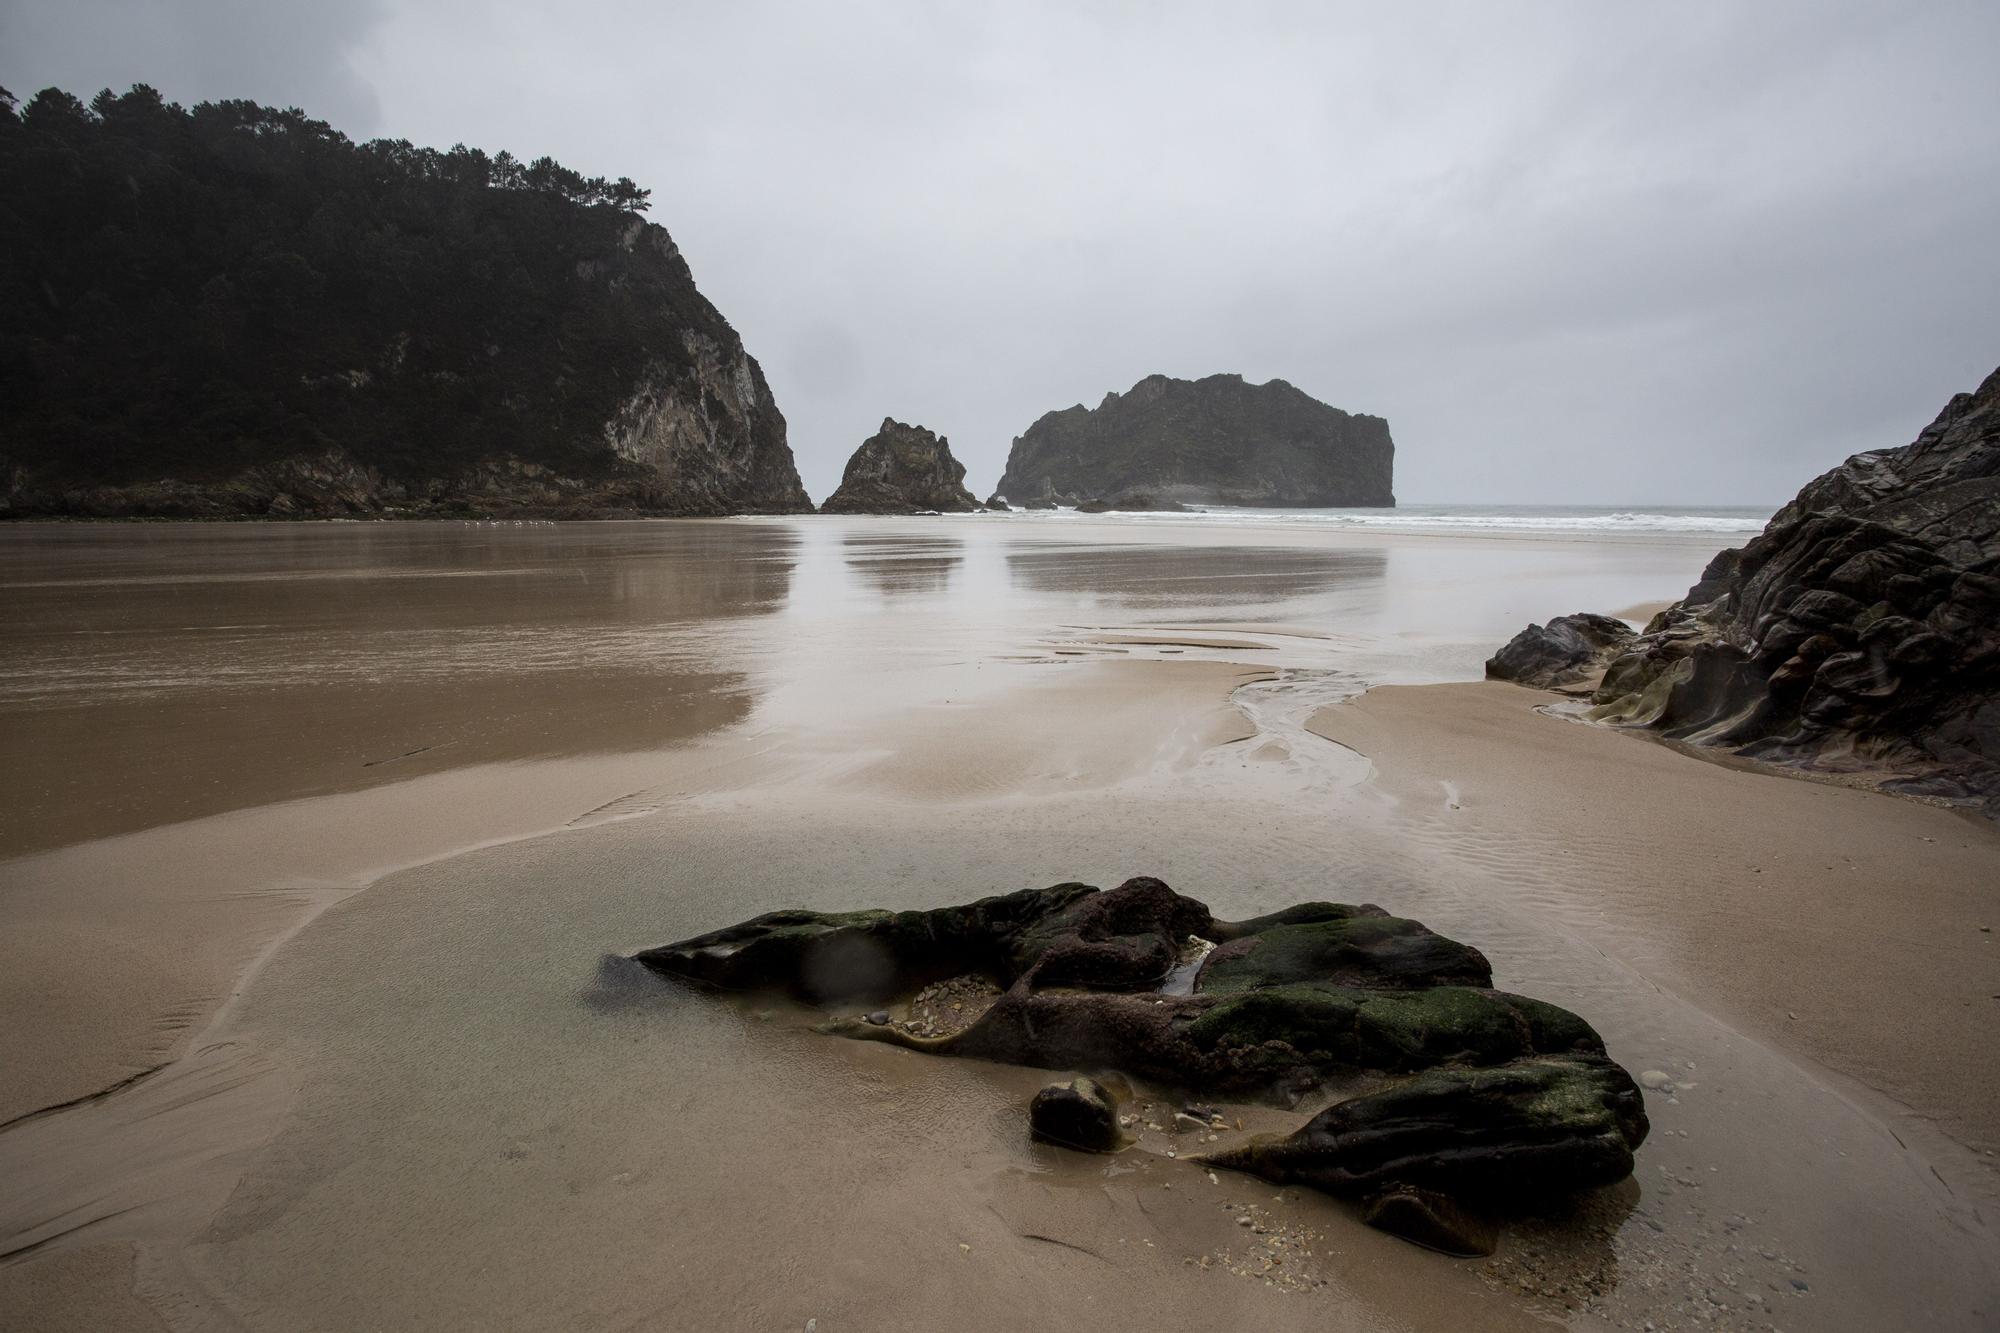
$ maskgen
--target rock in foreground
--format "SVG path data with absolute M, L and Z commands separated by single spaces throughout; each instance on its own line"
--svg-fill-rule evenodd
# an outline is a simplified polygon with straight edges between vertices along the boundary
M 997 491 L 1013 504 L 1035 507 L 1093 502 L 1120 509 L 1202 503 L 1255 506 L 1393 506 L 1393 445 L 1385 419 L 1347 413 L 1314 399 L 1281 379 L 1250 386 L 1240 375 L 1222 374 L 1191 382 L 1155 374 L 1123 394 L 1109 393 L 1095 410 L 1079 405 L 1045 415 L 1014 441 Z
M 1623 621 L 1589 612 L 1553 618 L 1546 626 L 1531 624 L 1484 664 L 1488 679 L 1508 680 L 1534 688 L 1549 689 L 1580 682 L 1602 670 L 1606 664 L 1629 647 L 1637 634 Z
M 1069 1082 L 1047 1085 L 1036 1094 L 1030 1105 L 1030 1128 L 1034 1138 L 1081 1151 L 1114 1152 L 1124 1144 L 1115 1101 L 1104 1087 L 1090 1078 L 1080 1077 Z
M 1452 1196 L 1414 1186 L 1398 1186 L 1376 1197 L 1369 1205 L 1363 1219 L 1368 1225 L 1436 1251 L 1459 1257 L 1479 1257 L 1494 1254 L 1498 1245 L 1498 1231 L 1491 1221 Z
M 1208 1156 L 1209 1164 L 1248 1172 L 1279 1183 L 1303 1183 L 1337 1195 L 1366 1196 L 1404 1185 L 1443 1190 L 1461 1197 L 1508 1200 L 1543 1191 L 1559 1195 L 1616 1182 L 1632 1173 L 1634 1149 L 1649 1132 L 1641 1091 L 1628 1073 L 1600 1054 L 1575 1052 L 1527 1057 L 1493 1068 L 1434 1069 L 1375 1093 L 1337 1103 L 1289 1136 L 1259 1140 Z
M 952 456 L 947 440 L 920 426 L 906 425 L 885 417 L 877 434 L 865 441 L 849 459 L 839 489 L 822 504 L 821 512 L 839 514 L 893 514 L 977 512 L 984 508 L 964 486 L 965 467 Z
M 1327 1110 L 1290 1138 L 1225 1151 L 1216 1163 L 1357 1196 L 1408 1186 L 1524 1204 L 1620 1178 L 1647 1130 L 1638 1090 L 1584 1019 L 1552 1004 L 1491 989 L 1491 968 L 1480 952 L 1374 906 L 1311 902 L 1245 921 L 1225 921 L 1158 880 L 1140 877 L 1107 892 L 1073 882 L 928 911 L 780 912 L 636 955 L 650 969 L 720 987 L 783 990 L 814 1003 L 889 1005 L 883 1012 L 828 1021 L 822 1031 L 924 1051 L 1042 1068 L 1114 1071 L 1175 1089 L 1295 1098 L 1335 1080 L 1381 1073 L 1419 1076 Z M 1090 1148 L 1116 1129 L 1114 1109 L 1080 1082 L 1038 1095 L 1033 1120 L 1042 1136 Z M 979 979 L 954 990 L 987 1006 L 943 1032 L 920 1020 L 908 999 L 951 977 Z

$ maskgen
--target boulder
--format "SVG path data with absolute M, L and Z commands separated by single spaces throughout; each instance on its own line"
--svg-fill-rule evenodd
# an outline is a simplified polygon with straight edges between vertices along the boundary
M 1035 1139 L 1086 1152 L 1115 1152 L 1125 1144 L 1119 1124 L 1115 1099 L 1102 1085 L 1084 1076 L 1065 1083 L 1053 1083 L 1040 1090 L 1031 1101 L 1029 1112 L 1031 1134 Z
M 1078 513 L 1098 514 L 1112 512 L 1155 512 L 1190 513 L 1198 511 L 1180 502 L 1147 494 L 1126 494 L 1114 500 L 1090 499 L 1079 502 L 1075 507 Z
M 1626 652 L 1637 634 L 1623 621 L 1590 612 L 1553 618 L 1546 626 L 1531 624 L 1485 663 L 1486 678 L 1511 681 L 1533 688 L 1548 689 L 1577 682 L 1603 669 L 1610 661 Z
M 1622 1177 L 1647 1129 L 1639 1091 L 1585 1020 L 1555 1004 L 1491 989 L 1491 967 L 1479 951 L 1370 904 L 1301 903 L 1255 918 L 1228 922 L 1154 877 L 1136 877 L 1107 892 L 1073 881 L 926 911 L 776 912 L 635 956 L 654 971 L 718 987 L 783 990 L 818 1005 L 907 1000 L 895 1009 L 827 1019 L 820 1031 L 914 1050 L 1050 1069 L 1114 1071 L 1192 1096 L 1219 1092 L 1292 1101 L 1337 1083 L 1416 1075 L 1325 1110 L 1292 1136 L 1256 1140 L 1215 1156 L 1214 1163 L 1360 1198 L 1427 1190 L 1514 1207 Z M 1101 1152 L 1118 1146 L 1116 1107 L 1101 1087 L 1084 1078 L 1042 1089 L 1029 1111 L 1036 1137 Z M 1378 1224 L 1440 1249 L 1478 1245 L 1476 1218 L 1434 1198 L 1380 1198 Z M 1217 1113 L 1190 1101 L 1176 1124 L 1205 1129 Z M 948 1023 L 935 1012 L 941 995 L 953 996 Z
M 1584 1020 L 1554 1005 L 1490 989 L 1490 969 L 1480 952 L 1371 905 L 1308 903 L 1246 922 L 1217 921 L 1203 904 L 1148 876 L 1106 891 L 1071 882 L 928 911 L 780 912 L 635 955 L 655 971 L 723 988 L 780 990 L 821 1005 L 876 1004 L 952 977 L 980 976 L 1000 992 L 988 1007 L 952 1032 L 934 1036 L 854 1018 L 831 1018 L 824 1031 L 931 1052 L 1048 1068 L 1113 1068 L 1184 1088 L 1291 1094 L 1358 1070 L 1404 1072 L 1453 1061 L 1491 1065 L 1531 1054 L 1604 1050 L 1600 1039 Z M 1191 939 L 1222 941 L 1184 995 L 1160 991 Z
M 920 426 L 907 425 L 885 417 L 878 432 L 860 445 L 848 462 L 839 488 L 820 508 L 824 514 L 868 514 L 971 513 L 983 508 L 964 485 L 965 467 L 952 456 L 947 440 Z

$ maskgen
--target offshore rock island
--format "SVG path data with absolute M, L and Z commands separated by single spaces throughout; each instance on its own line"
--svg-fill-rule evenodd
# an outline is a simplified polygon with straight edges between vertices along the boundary
M 821 512 L 831 514 L 973 513 L 983 508 L 963 484 L 965 468 L 951 453 L 947 440 L 920 426 L 906 425 L 885 417 L 877 434 L 865 441 L 848 460 L 839 489 L 821 505 Z
M 641 218 L 649 194 L 626 180 L 586 179 L 546 158 L 527 163 L 458 146 L 445 153 L 387 139 L 360 144 L 306 115 L 233 100 L 182 110 L 144 86 L 85 105 L 57 89 L 40 94 L 19 114 L 0 101 L 0 218 L 13 253 L 0 294 L 0 515 L 181 518 L 496 515 L 563 517 L 811 512 L 766 378 L 727 321 L 702 295 L 668 231 Z
M 1153 374 L 1123 394 L 1108 393 L 1095 410 L 1079 405 L 1046 414 L 1014 441 L 997 492 L 1012 504 L 1040 507 L 1098 502 L 1108 507 L 1141 507 L 1120 501 L 1139 496 L 1166 503 L 1286 507 L 1393 507 L 1393 444 L 1386 419 L 1342 411 L 1315 399 L 1281 379 L 1254 386 L 1233 373 L 1189 381 Z

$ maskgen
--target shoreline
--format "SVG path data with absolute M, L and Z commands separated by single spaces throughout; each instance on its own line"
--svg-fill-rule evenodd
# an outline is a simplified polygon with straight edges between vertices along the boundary
M 465 766 L 45 851 L 24 897 L 14 859 L 0 909 L 43 932 L 11 941 L 47 985 L 97 988 L 78 1008 L 181 1053 L 142 1081 L 0 1129 L 0 1170 L 26 1183 L 6 1233 L 39 1249 L 0 1267 L 0 1323 L 67 1311 L 92 1330 L 196 1326 L 220 1299 L 249 1327 L 337 1328 L 533 1310 L 548 1322 L 633 1323 L 664 1307 L 701 1321 L 929 1329 L 1006 1308 L 1022 1327 L 1057 1316 L 1009 1291 L 1104 1302 L 1167 1333 L 1233 1318 L 1274 1330 L 1429 1323 L 1526 1332 L 1540 1326 L 1870 1330 L 1914 1311 L 1940 1330 L 1972 1327 L 2000 1302 L 1993 1241 L 1977 1211 L 1996 1197 L 1978 1071 L 1994 1065 L 1973 1024 L 1891 1041 L 1991 959 L 1974 954 L 1892 987 L 1865 969 L 1909 966 L 2000 844 L 1959 813 L 1823 783 L 1787 783 L 1539 711 L 1553 696 L 1492 683 L 1421 684 L 1467 655 L 1387 658 L 1436 607 L 1373 628 L 1283 598 L 1295 578 L 1323 578 L 1324 554 L 1192 544 L 1204 578 L 1254 578 L 1266 602 L 1042 604 L 939 636 L 941 584 L 994 559 L 969 541 L 941 560 L 922 525 L 824 525 L 836 544 L 757 546 L 798 567 L 801 591 L 760 619 L 724 618 L 689 660 L 755 702 L 665 747 Z M 1445 1261 L 1369 1231 L 1333 1199 L 1206 1176 L 1148 1144 L 1107 1165 L 1025 1145 L 1017 1105 L 1048 1075 L 816 1037 L 779 1013 L 606 988 L 601 958 L 777 908 L 917 907 L 1074 878 L 1107 885 L 1148 872 L 1238 918 L 1311 897 L 1376 902 L 1486 951 L 1502 988 L 1564 1004 L 1592 1021 L 1633 1074 L 1664 1070 L 1639 1174 L 1567 1221 L 1521 1226 L 1494 1261 Z M 1812 889 L 1802 864 L 1736 883 L 1717 848 L 1863 839 L 1884 844 L 1852 881 L 1889 884 L 1906 919 L 1885 934 L 1866 894 L 1812 913 L 1782 896 Z M 1184 565 L 1099 528 L 1092 543 L 1004 546 L 1009 585 L 1068 587 L 1108 565 L 1146 594 Z M 1221 1203 L 1265 1208 L 1271 1234 L 1300 1238 L 1298 1290 L 1255 1283 L 1264 1233 L 1240 1233 Z M 1365 535 L 1384 557 L 1400 588 L 1422 590 L 1462 545 Z M 1700 931 L 1712 920 L 1743 939 L 1788 941 L 1785 959 L 1753 976 Z M 858 577 L 862 618 L 817 622 L 827 592 L 814 567 Z M 1767 994 L 1788 966 L 1818 986 L 1797 1019 L 1773 1020 Z M 884 1250 L 960 1273 L 937 1291 L 894 1283 Z M 16 1030 L 68 1056 L 102 1041 L 31 1020 Z M 1704 1289 L 1747 1301 L 1727 1317 L 1702 1305 Z M 1383 661 L 1413 683 L 1366 686 Z M 534 1255 L 478 1281 L 493 1254 Z M 506 1218 L 538 1219 L 529 1250 Z M 792 655 L 732 659 L 760 641 Z M 9 1067 L 59 1070 L 32 1051 Z M 1545 538 L 1532 560 L 1569 559 Z M 181 974 L 134 979 L 165 959 Z
M 1983 1160 L 2000 1151 L 2000 1070 L 1976 1020 L 1957 1031 L 1956 1056 L 1911 1051 L 1911 1034 L 1926 1029 L 1930 1015 L 1974 1004 L 2000 988 L 2000 954 L 1979 927 L 1999 907 L 1979 872 L 2000 865 L 2000 831 L 1969 810 L 1895 793 L 1816 780 L 1816 775 L 1702 752 L 1540 713 L 1550 695 L 1509 683 L 1424 686 L 1421 706 L 1401 687 L 1383 687 L 1321 711 L 1308 723 L 1316 732 L 1374 757 L 1414 734 L 1412 712 L 1448 713 L 1454 724 L 1455 814 L 1491 811 L 1483 827 L 1555 828 L 1550 812 L 1567 801 L 1577 825 L 1628 844 L 1616 874 L 1600 852 L 1594 859 L 1595 885 L 1618 885 L 1625 910 L 1664 923 L 1684 912 L 1665 935 L 1643 941 L 1643 955 L 1685 993 L 1728 997 L 1740 1025 L 1940 1127 L 1955 1143 Z M 1816 886 L 1829 871 L 1870 883 L 1898 882 L 1897 921 L 1933 923 L 1918 953 L 1976 959 L 1986 981 L 1882 957 L 1888 948 L 1917 949 L 1915 941 L 1879 932 L 1874 900 L 1860 905 Z M 1645 829 L 1639 808 L 1653 801 L 1716 814 L 1729 803 L 1762 813 L 1706 823 L 1711 842 L 1688 846 L 1670 829 Z M 1758 966 L 1725 946 L 1731 934 L 1777 912 L 1816 924 Z M 1487 740 L 1507 713 L 1535 713 L 1549 725 L 1513 738 L 1515 753 Z M 1576 765 L 1599 779 L 1572 777 L 1557 786 L 1513 780 L 1527 764 Z M 1757 898 L 1747 901 L 1718 887 L 1677 882 L 1682 875 L 1723 877 Z M 1919 991 L 1898 998 L 1893 985 L 1865 986 L 1856 979 L 1878 972 Z M 1982 1160 L 1985 1198 L 2000 1198 L 2000 1166 Z M 1835 990 L 1816 990 L 1806 972 L 1814 966 L 1841 980 Z M 1645 792 L 1638 798 L 1602 778 L 1613 770 Z M 1855 1018 L 1871 1019 L 1870 1035 L 1856 1036 Z M 1405 770 L 1399 791 L 1421 784 Z M 1879 844 L 1892 838 L 1904 843 L 1891 853 Z

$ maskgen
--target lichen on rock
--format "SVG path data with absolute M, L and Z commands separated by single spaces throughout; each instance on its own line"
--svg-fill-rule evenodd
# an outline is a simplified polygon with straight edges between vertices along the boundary
M 1356 1194 L 1400 1185 L 1481 1194 L 1512 1187 L 1539 1200 L 1626 1174 L 1647 1128 L 1638 1090 L 1585 1020 L 1555 1004 L 1491 989 L 1491 968 L 1479 951 L 1369 904 L 1305 903 L 1250 920 L 1227 922 L 1159 880 L 1140 876 L 1106 892 L 1074 881 L 926 911 L 776 912 L 635 956 L 655 971 L 723 988 L 779 990 L 833 1008 L 890 1001 L 902 1009 L 831 1016 L 820 1031 L 930 1053 L 1059 1070 L 1108 1071 L 1185 1091 L 1288 1101 L 1360 1080 L 1418 1076 L 1334 1105 L 1291 1138 L 1224 1151 L 1216 1163 Z M 976 997 L 981 1008 L 939 1023 L 910 998 L 943 993 Z M 1215 941 L 1186 990 L 1190 963 Z

